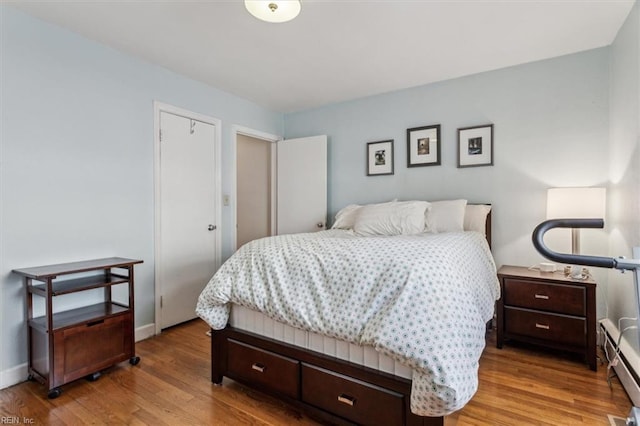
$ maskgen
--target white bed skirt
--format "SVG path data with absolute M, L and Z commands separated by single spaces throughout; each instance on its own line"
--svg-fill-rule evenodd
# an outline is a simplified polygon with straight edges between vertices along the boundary
M 232 305 L 229 321 L 230 325 L 238 329 L 250 332 L 282 342 L 290 344 L 374 369 L 408 379 L 412 379 L 412 369 L 378 352 L 374 348 L 367 346 L 360 346 L 333 338 L 295 328 L 276 321 L 259 312 L 237 305 Z

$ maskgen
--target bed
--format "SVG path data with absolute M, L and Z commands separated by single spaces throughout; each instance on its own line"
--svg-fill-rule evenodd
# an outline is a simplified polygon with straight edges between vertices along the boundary
M 444 416 L 463 407 L 476 391 L 478 361 L 484 347 L 485 325 L 492 317 L 499 290 L 494 263 L 490 252 L 491 230 L 490 206 L 468 205 L 464 199 L 438 202 L 410 201 L 346 207 L 338 213 L 332 229 L 315 233 L 276 236 L 253 241 L 240 248 L 217 272 L 201 294 L 195 312 L 212 327 L 212 381 L 220 385 L 224 376 L 277 396 L 328 422 L 340 424 L 442 425 Z

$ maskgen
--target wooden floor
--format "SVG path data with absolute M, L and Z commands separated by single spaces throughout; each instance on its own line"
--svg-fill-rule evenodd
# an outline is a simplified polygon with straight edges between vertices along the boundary
M 207 327 L 202 321 L 197 320 L 168 330 L 161 335 L 138 343 L 135 349 L 142 362 L 134 367 L 125 362 L 109 369 L 95 382 L 80 380 L 64 386 L 60 398 L 47 400 L 45 387 L 34 382 L 26 382 L 0 391 L 0 423 L 28 424 L 75 425 L 85 424 L 178 425 L 313 425 L 318 424 L 305 415 L 257 392 L 248 389 L 225 378 L 223 386 L 213 386 L 210 381 L 209 339 L 205 334 Z M 631 403 L 617 380 L 613 379 L 613 388 L 608 388 L 606 366 L 601 366 L 596 374 L 578 359 L 506 344 L 503 350 L 495 349 L 495 334 L 491 333 L 480 364 L 480 383 L 478 392 L 464 409 L 446 418 L 445 425 L 609 425 L 607 414 L 625 418 L 631 407 Z

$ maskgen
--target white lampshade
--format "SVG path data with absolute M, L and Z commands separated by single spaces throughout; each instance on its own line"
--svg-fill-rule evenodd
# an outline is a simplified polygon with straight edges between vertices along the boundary
M 547 194 L 547 219 L 604 219 L 606 208 L 606 188 L 596 188 L 580 187 L 578 188 L 549 188 Z M 580 229 L 574 227 L 571 234 L 572 240 L 572 254 L 580 254 Z M 576 277 L 581 276 L 580 272 L 572 272 L 572 276 Z
M 578 219 L 591 218 L 604 218 L 606 209 L 606 188 L 592 188 L 580 187 L 578 188 L 549 188 L 547 194 L 547 219 L 566 218 Z
M 300 13 L 301 5 L 299 0 L 245 0 L 245 7 L 252 15 L 261 20 L 273 23 L 280 23 L 289 21 L 295 18 Z

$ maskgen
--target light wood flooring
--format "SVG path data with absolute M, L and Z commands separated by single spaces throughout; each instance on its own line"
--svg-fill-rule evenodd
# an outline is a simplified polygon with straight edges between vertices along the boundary
M 0 424 L 18 420 L 18 424 L 78 425 L 82 424 L 181 425 L 318 425 L 304 414 L 258 392 L 253 391 L 225 378 L 222 386 L 214 386 L 210 381 L 209 339 L 205 334 L 207 327 L 201 320 L 193 321 L 164 331 L 161 335 L 138 343 L 135 350 L 142 360 L 137 367 L 125 362 L 109 369 L 95 382 L 80 380 L 64 386 L 60 398 L 47 400 L 45 387 L 34 382 L 26 382 L 0 391 Z M 606 365 L 601 365 L 596 374 L 578 359 L 523 346 L 507 345 L 501 350 L 495 349 L 495 332 L 488 334 L 488 343 L 480 363 L 480 382 L 478 392 L 466 407 L 446 418 L 445 425 L 609 425 L 607 414 L 625 418 L 632 405 L 618 381 L 614 378 L 612 388 L 608 387 Z

